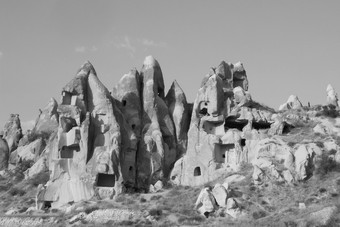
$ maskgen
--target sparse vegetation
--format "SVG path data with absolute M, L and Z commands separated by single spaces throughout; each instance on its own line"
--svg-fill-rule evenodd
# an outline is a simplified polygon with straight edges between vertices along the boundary
M 48 182 L 49 178 L 49 172 L 43 172 L 36 174 L 36 175 L 29 179 L 28 178 L 28 183 L 33 186 L 37 187 L 39 184 L 43 184 L 44 185 Z
M 322 110 L 318 111 L 316 114 L 317 117 L 321 117 L 322 116 L 326 117 L 335 118 L 340 116 L 339 112 L 336 108 L 336 107 L 332 105 L 327 105 L 329 106 L 322 106 Z

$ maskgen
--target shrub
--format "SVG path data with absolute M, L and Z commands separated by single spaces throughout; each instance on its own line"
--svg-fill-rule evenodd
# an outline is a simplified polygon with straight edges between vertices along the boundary
M 323 106 L 321 111 L 320 111 L 317 113 L 316 114 L 317 117 L 323 116 L 328 117 L 334 118 L 339 117 L 339 111 L 337 111 L 335 106 L 331 105 L 327 105 L 329 106 Z
M 205 217 L 198 215 L 193 215 L 195 216 L 187 217 L 180 217 L 178 220 L 178 222 L 182 225 L 196 225 L 200 224 L 200 223 L 205 221 Z
M 31 178 L 28 181 L 29 184 L 36 187 L 40 184 L 41 184 L 45 185 L 49 179 L 49 172 L 43 172 L 39 173 L 35 175 Z
M 89 206 L 91 207 L 86 207 L 84 211 L 86 214 L 89 214 L 96 210 L 100 209 L 99 208 L 98 206 Z
M 10 195 L 15 196 L 17 195 L 22 196 L 26 194 L 26 190 L 25 192 L 24 190 L 14 187 L 10 189 L 9 192 Z
M 154 208 L 150 210 L 149 209 L 149 214 L 152 216 L 161 216 L 162 214 L 162 210 L 159 208 Z
M 253 212 L 253 218 L 256 219 L 262 218 L 266 216 L 266 213 L 263 211 L 255 211 L 257 212 Z
M 162 198 L 162 196 L 160 195 L 155 195 L 151 197 L 150 200 L 158 200 Z
M 316 173 L 322 175 L 322 176 L 328 173 L 328 172 L 335 171 L 340 171 L 340 167 L 339 165 L 333 158 L 329 157 L 329 154 L 323 153 L 320 157 L 317 163 Z

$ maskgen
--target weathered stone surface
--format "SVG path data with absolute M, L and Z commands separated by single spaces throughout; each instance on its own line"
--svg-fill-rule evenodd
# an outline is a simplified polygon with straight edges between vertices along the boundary
M 217 205 L 215 201 L 215 199 L 209 188 L 205 188 L 203 189 L 202 189 L 199 195 L 195 204 L 195 208 L 199 211 L 199 213 L 206 216 L 206 218 L 209 214 L 209 213 L 213 212 L 217 209 Z
M 280 111 L 283 110 L 297 109 L 301 109 L 302 107 L 302 105 L 300 101 L 297 96 L 293 95 L 291 95 L 288 99 L 286 103 L 282 104 L 279 108 Z
M 190 116 L 189 109 L 185 94 L 177 82 L 178 81 L 174 81 L 171 86 L 166 96 L 166 102 L 169 109 L 170 114 L 173 120 L 176 131 L 177 147 L 177 156 L 180 156 L 186 152 L 187 148 L 187 139 L 188 141 L 187 133 L 189 129 L 190 120 Z
M 295 155 L 295 170 L 297 174 L 296 177 L 297 180 L 303 180 L 311 176 L 312 174 L 313 163 L 313 159 L 316 154 L 315 153 L 308 145 L 303 144 L 299 146 L 295 152 L 294 157 Z
M 338 98 L 337 94 L 332 86 L 329 84 L 327 87 L 326 91 L 327 93 L 327 105 L 332 105 L 338 108 L 339 108 Z
M 137 182 L 138 187 L 146 188 L 158 180 L 168 177 L 172 166 L 176 159 L 177 154 L 176 147 L 175 127 L 172 120 L 167 106 L 164 100 L 164 85 L 162 72 L 158 62 L 152 57 L 152 56 L 148 56 L 145 60 L 141 71 L 141 75 L 143 79 L 143 123 L 142 138 L 139 144 L 137 162 L 138 173 Z
M 98 199 L 102 200 L 109 199 L 110 199 L 110 200 L 114 198 L 115 194 L 116 194 L 114 188 L 108 187 L 97 187 L 95 192 Z
M 228 195 L 228 193 L 226 189 L 223 185 L 219 184 L 216 184 L 213 189 L 212 192 L 213 195 L 217 203 L 220 207 L 224 207 L 228 204 L 226 204 Z
M 47 148 L 49 157 L 49 168 L 51 172 L 51 180 L 47 186 L 44 199 L 52 202 L 52 207 L 59 207 L 70 202 L 76 202 L 82 200 L 89 200 L 94 194 L 93 186 L 114 188 L 117 195 L 123 191 L 124 184 L 128 182 L 128 173 L 122 171 L 122 165 L 125 161 L 125 153 L 130 152 L 131 144 L 136 145 L 136 140 L 133 132 L 126 127 L 127 124 L 123 118 L 119 109 L 115 107 L 115 103 L 107 89 L 99 80 L 91 64 L 88 62 L 82 66 L 77 75 L 72 81 L 63 88 L 61 105 L 58 108 L 59 121 L 58 132 L 52 146 Z M 128 170 L 130 166 L 126 165 Z
M 226 210 L 226 214 L 227 214 L 234 218 L 237 218 L 242 215 L 242 213 L 238 205 L 238 204 L 234 198 L 229 198 L 227 201 L 227 206 L 226 204 L 227 209 Z
M 158 181 L 154 184 L 154 188 L 156 192 L 158 192 L 162 190 L 163 188 L 163 182 L 159 180 L 160 181 Z
M 203 80 L 194 103 L 192 112 L 190 128 L 188 134 L 188 148 L 185 155 L 174 166 L 170 179 L 173 183 L 193 186 L 197 185 L 201 185 L 217 178 L 229 171 L 236 171 L 242 162 L 250 162 L 255 156 L 253 152 L 255 146 L 258 140 L 267 136 L 264 130 L 268 130 L 273 122 L 271 118 L 273 110 L 262 106 L 251 99 L 250 94 L 246 92 L 248 89 L 248 80 L 244 69 L 242 63 L 237 63 L 234 65 L 223 62 L 216 68 L 212 68 L 209 73 Z
M 16 163 L 20 163 L 23 161 L 34 161 L 38 160 L 39 157 L 44 148 L 43 139 L 41 138 L 39 138 L 27 145 L 19 147 L 15 153 L 11 153 L 16 155 L 15 161 L 16 159 Z
M 53 98 L 52 97 L 46 107 L 42 110 L 40 110 L 40 114 L 36 120 L 33 130 L 36 133 L 50 133 L 54 131 L 58 128 L 58 122 L 59 116 L 57 110 L 58 106 L 57 101 Z
M 248 92 L 247 94 L 245 91 L 244 91 L 242 87 L 238 86 L 239 87 L 235 87 L 233 90 L 235 101 L 236 104 L 242 106 L 246 104 L 250 101 L 251 101 L 251 97 Z
M 20 140 L 22 136 L 22 131 L 20 123 L 19 115 L 17 114 L 12 114 L 11 113 L 10 118 L 6 123 L 3 130 L 4 134 L 3 137 L 7 142 L 9 149 L 10 152 L 14 151 L 18 146 Z
M 128 74 L 123 75 L 123 77 L 119 80 L 118 84 L 114 87 L 111 93 L 114 98 L 118 100 L 121 104 L 121 110 L 125 118 L 139 139 L 141 137 L 142 123 L 142 99 L 141 95 L 142 83 L 142 78 L 136 69 L 132 69 Z
M 9 148 L 6 140 L 2 138 L 1 134 L 0 137 L 0 171 L 4 170 L 8 168 L 9 160 Z
M 28 178 L 32 178 L 36 176 L 36 175 L 41 173 L 48 172 L 47 158 L 45 156 L 41 156 L 34 164 L 34 165 L 29 168 L 29 169 L 24 172 L 26 180 Z

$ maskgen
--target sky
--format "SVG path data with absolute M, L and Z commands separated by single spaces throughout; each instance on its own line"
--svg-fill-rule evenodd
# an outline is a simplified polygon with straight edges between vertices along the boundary
M 157 0 L 125 0 L 121 1 L 87 0 L 0 0 L 0 128 L 4 125 L 11 113 L 17 113 L 24 124 L 37 118 L 40 109 L 44 108 L 52 96 L 59 102 L 62 87 L 74 77 L 79 67 L 87 60 L 93 64 L 99 78 L 109 90 L 131 69 L 135 67 L 140 70 L 146 56 L 151 55 L 157 59 L 161 66 L 167 90 L 176 79 L 184 91 L 189 102 L 194 101 L 202 79 L 209 71 L 209 67 L 216 67 L 222 60 L 233 63 L 242 61 L 247 72 L 249 83 L 249 90 L 254 100 L 277 109 L 279 105 L 285 102 L 291 94 L 297 95 L 303 104 L 326 104 L 326 87 L 329 83 L 340 93 L 340 1 L 301 0 L 297 1 L 248 0 L 228 1 L 173 0 L 169 1 Z

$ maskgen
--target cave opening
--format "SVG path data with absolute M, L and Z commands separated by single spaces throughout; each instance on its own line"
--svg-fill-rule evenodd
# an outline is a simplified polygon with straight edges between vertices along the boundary
M 232 129 L 234 128 L 240 130 L 241 132 L 243 128 L 248 124 L 248 120 L 239 120 L 234 116 L 230 116 L 225 119 L 225 126 L 224 124 L 225 130 Z
M 200 167 L 196 167 L 194 170 L 194 176 L 201 176 L 201 168 Z
M 115 175 L 113 174 L 108 174 L 98 173 L 97 177 L 96 186 L 101 187 L 114 187 L 115 183 Z

